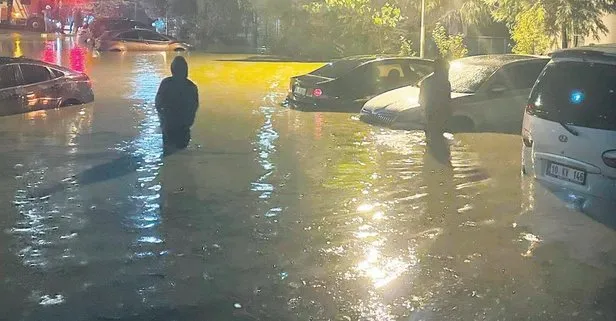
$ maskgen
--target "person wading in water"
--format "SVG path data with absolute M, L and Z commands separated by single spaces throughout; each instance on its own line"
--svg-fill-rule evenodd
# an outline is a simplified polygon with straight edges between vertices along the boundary
M 435 157 L 441 161 L 449 162 L 449 148 L 448 143 L 443 135 L 450 120 L 452 115 L 451 104 L 451 85 L 449 81 L 449 64 L 445 58 L 440 57 L 435 60 L 434 65 L 434 73 L 423 80 L 420 86 L 420 92 L 419 101 L 425 112 L 426 118 L 426 126 L 425 131 L 428 149 Z
M 161 82 L 156 96 L 155 105 L 160 120 L 163 137 L 164 156 L 186 148 L 191 138 L 190 129 L 194 122 L 199 103 L 198 90 L 196 86 L 192 81 L 188 79 L 188 65 L 185 59 L 178 55 L 173 61 L 171 65 L 172 76 L 166 78 Z

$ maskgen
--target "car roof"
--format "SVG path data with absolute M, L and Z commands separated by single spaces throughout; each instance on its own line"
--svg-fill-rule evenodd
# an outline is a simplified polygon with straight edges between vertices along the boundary
M 431 62 L 432 60 L 416 57 L 401 56 L 393 55 L 389 55 L 383 54 L 385 55 L 359 55 L 346 57 L 334 60 L 337 61 L 356 61 L 363 64 L 368 62 L 375 61 L 380 60 L 378 61 L 387 60 L 415 60 L 422 61 Z
M 601 44 L 584 46 L 572 48 L 563 49 L 555 51 L 550 55 L 552 58 L 569 57 L 591 57 L 612 59 L 616 59 L 616 42 L 611 44 Z
M 453 61 L 470 64 L 485 65 L 497 67 L 501 67 L 508 64 L 517 62 L 533 60 L 543 60 L 548 61 L 550 57 L 545 57 L 532 55 L 512 54 L 494 54 L 490 55 L 482 55 L 466 57 L 455 60 Z
M 0 56 L 0 66 L 17 63 L 30 63 L 50 67 L 64 71 L 71 71 L 71 70 L 65 67 L 58 65 L 52 64 L 39 60 L 29 58 L 25 57 L 8 57 Z

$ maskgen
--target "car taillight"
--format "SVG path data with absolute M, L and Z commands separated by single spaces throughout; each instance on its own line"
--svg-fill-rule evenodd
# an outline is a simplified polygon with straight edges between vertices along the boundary
M 616 150 L 610 150 L 612 151 L 607 151 L 603 153 L 602 158 L 605 164 L 610 167 L 615 168 L 616 168 Z
M 312 93 L 314 97 L 320 97 L 324 94 L 323 93 L 322 89 L 318 88 L 317 88 L 315 89 L 314 89 Z

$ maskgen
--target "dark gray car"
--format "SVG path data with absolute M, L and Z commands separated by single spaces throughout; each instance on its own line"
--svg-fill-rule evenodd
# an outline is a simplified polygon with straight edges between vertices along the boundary
M 90 80 L 86 74 L 74 71 L 63 67 L 25 58 L 18 58 L 0 57 L 0 116 L 16 114 L 45 109 L 52 109 L 65 106 L 92 102 L 94 97 Z

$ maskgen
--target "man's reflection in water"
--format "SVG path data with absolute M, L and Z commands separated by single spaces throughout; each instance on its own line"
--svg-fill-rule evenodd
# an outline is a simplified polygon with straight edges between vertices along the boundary
M 194 154 L 189 151 L 179 152 L 165 158 L 160 174 L 161 189 L 160 194 L 160 204 L 162 220 L 162 232 L 166 240 L 167 258 L 167 278 L 174 283 L 168 296 L 174 306 L 196 304 L 200 298 L 194 291 L 205 286 L 199 282 L 204 282 L 204 257 L 205 253 L 202 247 L 205 243 L 203 238 L 209 234 L 208 229 L 201 229 L 201 223 L 209 219 L 198 197 L 196 178 L 199 174 L 195 163 L 197 158 Z
M 423 174 L 427 192 L 427 216 L 431 219 L 438 219 L 439 222 L 443 222 L 445 218 L 451 214 L 455 214 L 455 185 L 452 164 L 451 166 L 449 141 L 441 135 L 433 137 L 428 141 L 424 158 Z

